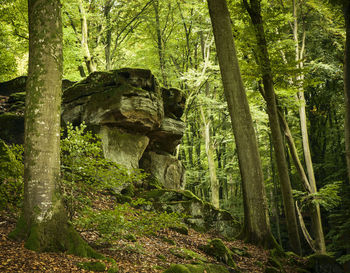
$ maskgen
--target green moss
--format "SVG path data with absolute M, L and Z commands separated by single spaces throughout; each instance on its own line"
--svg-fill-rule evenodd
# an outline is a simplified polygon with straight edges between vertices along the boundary
M 163 255 L 159 254 L 158 256 L 157 254 L 157 258 L 163 261 L 166 261 L 168 259 Z
M 141 197 L 142 197 L 147 200 L 151 200 L 151 199 L 155 201 L 159 199 L 166 191 L 167 190 L 161 189 L 153 189 L 155 190 L 148 191 L 143 193 Z
M 176 264 L 178 265 L 173 265 L 162 273 L 229 273 L 228 269 L 221 265 L 211 264 L 206 264 L 196 265 L 188 264 L 184 265 Z
M 28 226 L 26 222 L 24 217 L 21 215 L 17 222 L 15 229 L 11 232 L 9 233 L 8 238 L 12 240 L 21 241 L 27 238 L 28 234 Z
M 126 188 L 121 191 L 121 193 L 125 196 L 134 197 L 135 195 L 135 187 L 134 185 L 130 183 Z
M 160 239 L 165 242 L 171 245 L 176 245 L 175 241 L 164 236 L 161 236 Z M 156 235 L 157 237 L 157 234 Z
M 18 240 L 25 240 L 25 247 L 32 250 L 40 252 L 48 251 L 57 252 L 66 251 L 67 253 L 83 257 L 89 257 L 99 259 L 104 259 L 104 256 L 98 253 L 94 250 L 83 240 L 78 232 L 74 229 L 72 225 L 67 222 L 66 215 L 61 203 L 59 200 L 53 200 L 54 204 L 52 212 L 54 213 L 50 220 L 39 223 L 34 222 L 30 225 L 27 224 L 25 217 L 20 217 L 14 231 L 10 233 L 9 237 Z
M 163 272 L 164 273 L 191 273 L 191 271 L 184 265 L 172 265 L 172 266 Z
M 91 271 L 100 272 L 104 272 L 106 269 L 106 265 L 102 262 L 84 262 L 82 263 L 78 263 L 77 266 L 81 269 L 83 269 Z
M 124 238 L 129 241 L 134 242 L 138 241 L 137 240 L 136 236 L 133 234 L 127 234 L 129 235 L 125 235 Z
M 217 238 L 210 241 L 208 245 L 204 246 L 203 245 L 203 250 L 209 255 L 214 257 L 219 261 L 223 262 L 228 265 L 232 267 L 236 268 L 236 265 L 233 259 L 233 255 L 232 251 L 227 248 L 222 241 L 222 240 Z
M 168 227 L 172 230 L 184 235 L 188 235 L 189 230 L 188 229 L 185 225 L 180 225 L 182 226 L 176 226 Z
M 207 260 L 206 258 L 199 254 L 191 250 L 184 248 L 170 248 L 169 250 L 173 255 L 182 259 L 191 260 L 193 260 L 199 262 L 206 262 Z

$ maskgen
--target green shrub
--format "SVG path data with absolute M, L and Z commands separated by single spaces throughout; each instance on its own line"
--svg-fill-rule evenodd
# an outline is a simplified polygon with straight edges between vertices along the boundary
M 0 211 L 5 209 L 14 212 L 18 210 L 22 203 L 23 199 L 23 165 L 22 161 L 23 155 L 23 145 L 7 145 L 4 141 L 0 139 Z
M 84 210 L 85 207 L 91 205 L 90 194 L 99 191 L 111 188 L 116 188 L 121 185 L 127 183 L 131 184 L 135 181 L 144 179 L 147 176 L 139 170 L 128 170 L 110 160 L 104 158 L 103 154 L 102 145 L 99 137 L 86 130 L 86 126 L 83 122 L 79 127 L 74 127 L 72 124 L 68 123 L 64 137 L 61 141 L 61 176 L 60 189 L 66 208 L 71 220 L 77 212 Z
M 160 214 L 152 211 L 146 211 L 132 207 L 132 205 L 128 203 L 117 204 L 114 210 L 103 210 L 97 211 L 87 207 L 82 213 L 80 217 L 74 220 L 74 224 L 81 230 L 95 230 L 99 233 L 101 242 L 107 242 L 124 237 L 128 234 L 141 235 L 151 235 L 161 229 L 176 225 L 180 225 L 182 224 L 180 216 L 174 213 L 169 214 L 164 212 Z

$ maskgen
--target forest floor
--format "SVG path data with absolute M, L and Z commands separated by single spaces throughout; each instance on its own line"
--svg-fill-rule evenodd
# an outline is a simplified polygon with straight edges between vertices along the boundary
M 169 229 L 165 229 L 151 236 L 138 237 L 136 242 L 132 242 L 125 240 L 120 240 L 112 245 L 98 248 L 98 251 L 108 257 L 112 258 L 117 262 L 120 273 L 143 273 L 162 272 L 172 264 L 186 264 L 191 263 L 191 260 L 180 258 L 172 254 L 171 248 L 184 248 L 189 249 L 205 257 L 211 263 L 218 263 L 215 259 L 207 255 L 199 249 L 201 245 L 206 244 L 209 239 L 215 238 L 213 235 L 200 233 L 190 229 L 188 235 L 181 234 Z M 8 233 L 15 227 L 15 220 L 3 214 L 0 217 L 0 272 L 91 272 L 86 270 L 77 268 L 77 264 L 80 262 L 92 261 L 92 259 L 83 258 L 63 253 L 39 253 L 26 249 L 23 242 L 14 242 L 7 238 Z M 235 255 L 234 259 L 241 272 L 263 272 L 269 255 L 268 251 L 238 240 L 229 242 L 223 241 L 227 246 L 246 250 L 250 255 L 246 257 Z M 290 273 L 296 270 L 290 267 L 285 267 L 286 272 Z M 107 268 L 113 266 L 106 262 Z M 91 236 L 81 235 L 87 239 Z M 166 242 L 163 238 L 167 238 Z

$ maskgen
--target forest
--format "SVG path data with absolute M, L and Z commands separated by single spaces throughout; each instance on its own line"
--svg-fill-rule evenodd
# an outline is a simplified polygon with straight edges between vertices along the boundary
M 13 0 L 0 0 L 0 272 L 160 272 L 164 273 L 291 272 L 350 272 L 350 0 Z

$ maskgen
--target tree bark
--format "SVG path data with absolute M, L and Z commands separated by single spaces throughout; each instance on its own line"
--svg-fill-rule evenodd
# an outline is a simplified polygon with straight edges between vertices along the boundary
M 302 71 L 304 65 L 303 61 L 305 48 L 305 31 L 303 31 L 302 43 L 299 49 L 298 27 L 298 23 L 297 8 L 296 0 L 293 0 L 293 15 L 294 19 L 293 34 L 295 45 L 295 59 L 297 64 L 297 68 L 301 70 L 300 74 L 296 77 L 296 82 L 299 88 L 298 95 L 300 124 L 302 139 L 305 163 L 308 175 L 308 181 L 311 189 L 311 193 L 317 193 L 317 189 L 310 149 L 307 125 L 307 121 L 306 112 L 304 92 L 303 87 L 304 75 Z M 314 204 L 311 209 L 311 217 L 315 239 L 315 246 L 316 252 L 321 253 L 326 253 L 326 248 L 322 224 L 321 217 L 320 208 L 319 204 Z
M 84 6 L 82 0 L 79 0 L 79 8 L 81 19 L 81 32 L 82 34 L 81 43 L 83 54 L 84 59 L 89 74 L 97 70 L 96 69 L 96 68 L 91 55 L 88 44 L 88 31 L 87 20 Z
M 261 71 L 265 94 L 264 97 L 266 101 L 269 120 L 271 130 L 272 140 L 276 158 L 277 168 L 281 185 L 282 194 L 289 238 L 289 242 L 292 249 L 296 254 L 301 254 L 301 248 L 297 221 L 292 193 L 291 183 L 289 177 L 282 134 L 278 118 L 278 114 L 272 74 L 263 24 L 261 12 L 260 0 L 250 0 L 250 4 L 248 4 L 247 0 L 243 0 L 245 6 L 249 14 L 253 24 L 258 45 L 257 49 L 258 55 L 258 60 Z
M 343 9 L 345 22 L 346 32 L 345 54 L 344 55 L 344 85 L 345 107 L 345 136 L 346 154 L 346 158 L 349 184 L 350 182 L 350 4 L 348 0 L 343 0 Z
M 60 177 L 60 116 L 63 60 L 62 49 L 62 32 L 61 9 L 60 1 L 54 0 L 28 0 L 29 31 L 29 65 L 26 92 L 25 116 L 24 171 L 24 203 L 22 215 L 18 221 L 15 229 L 8 237 L 15 239 L 26 240 L 25 247 L 38 251 L 66 251 L 73 254 L 98 257 L 103 256 L 96 253 L 81 239 L 79 235 L 68 222 L 66 214 L 57 190 L 58 181 Z
M 213 30 L 225 96 L 227 101 L 231 119 L 232 126 L 236 144 L 242 181 L 244 208 L 244 227 L 241 235 L 246 241 L 269 248 L 275 247 L 277 244 L 271 233 L 270 225 L 267 208 L 267 203 L 261 163 L 257 143 L 256 137 L 246 95 L 242 81 L 232 33 L 230 17 L 225 0 L 207 0 L 208 4 Z
M 214 157 L 214 149 L 211 142 L 210 133 L 210 121 L 207 120 L 202 106 L 200 106 L 201 116 L 203 127 L 203 135 L 205 143 L 205 149 L 207 157 L 208 163 L 210 181 L 211 195 L 211 203 L 215 206 L 213 207 L 218 208 L 220 207 L 219 200 L 219 182 L 217 178 L 216 171 L 216 165 Z
M 160 67 L 163 83 L 164 86 L 167 87 L 167 79 L 165 71 L 165 62 L 164 53 L 163 42 L 160 24 L 159 7 L 159 2 L 160 1 L 156 0 L 152 3 L 154 10 L 156 27 L 157 39 L 157 46 L 159 61 Z

